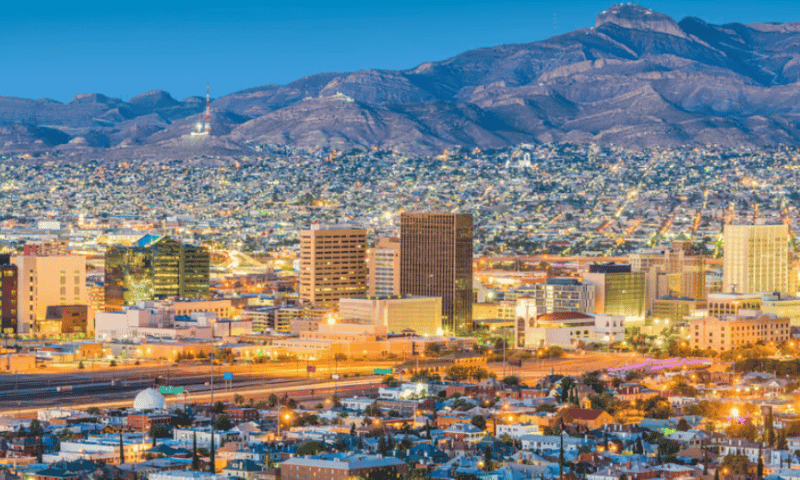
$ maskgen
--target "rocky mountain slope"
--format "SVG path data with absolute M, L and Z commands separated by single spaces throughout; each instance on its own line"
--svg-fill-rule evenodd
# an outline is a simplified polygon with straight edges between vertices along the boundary
M 264 85 L 213 100 L 213 134 L 227 149 L 250 143 L 274 143 L 306 147 L 348 148 L 353 146 L 390 148 L 414 154 L 434 154 L 450 146 L 497 148 L 524 142 L 588 142 L 621 144 L 635 147 L 718 144 L 735 147 L 800 142 L 800 23 L 712 25 L 692 16 L 677 22 L 665 15 L 636 5 L 617 5 L 597 16 L 595 27 L 556 36 L 543 41 L 472 50 L 443 61 L 424 63 L 408 71 L 373 70 L 313 75 L 285 85 Z M 0 151 L 118 149 L 161 144 L 178 146 L 201 118 L 205 99 L 193 97 L 178 101 L 165 92 L 155 90 L 125 101 L 96 94 L 76 96 L 71 103 L 0 97 Z

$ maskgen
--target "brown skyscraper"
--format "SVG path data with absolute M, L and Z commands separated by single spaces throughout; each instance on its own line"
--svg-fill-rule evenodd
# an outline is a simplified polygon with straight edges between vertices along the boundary
M 337 307 L 339 299 L 365 296 L 367 292 L 366 237 L 366 230 L 334 226 L 329 227 L 315 226 L 310 230 L 301 231 L 300 266 L 300 298 L 310 302 L 319 307 Z
M 442 298 L 442 327 L 451 333 L 472 329 L 472 270 L 473 248 L 473 216 L 469 214 L 449 214 L 403 213 L 401 217 L 401 294 L 408 295 L 437 296 Z

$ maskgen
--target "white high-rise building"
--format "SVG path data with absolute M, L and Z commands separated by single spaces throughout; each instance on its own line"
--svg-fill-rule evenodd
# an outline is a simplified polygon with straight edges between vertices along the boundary
M 788 226 L 784 224 L 772 225 L 725 225 L 724 233 L 723 291 L 727 293 L 774 293 L 789 294 L 789 243 Z
M 370 296 L 376 296 L 380 297 L 398 295 L 400 294 L 400 255 L 401 247 L 399 238 L 379 238 L 376 245 L 371 251 L 369 259 L 369 272 L 368 287 Z

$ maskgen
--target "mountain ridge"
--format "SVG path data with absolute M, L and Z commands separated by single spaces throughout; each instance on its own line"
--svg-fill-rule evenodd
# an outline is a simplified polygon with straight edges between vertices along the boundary
M 326 72 L 307 76 L 284 85 L 267 84 L 246 89 L 212 100 L 212 132 L 227 149 L 261 142 L 315 148 L 376 147 L 429 156 L 456 145 L 471 148 L 500 148 L 520 143 L 579 142 L 610 143 L 639 147 L 718 144 L 734 147 L 800 143 L 800 22 L 714 25 L 692 15 L 677 22 L 669 16 L 637 5 L 615 5 L 597 16 L 594 27 L 565 33 L 539 41 L 473 49 L 440 61 L 425 62 L 405 70 L 370 69 L 351 72 Z M 100 94 L 78 94 L 68 103 L 0 96 L 1 152 L 91 149 L 102 155 L 104 150 L 163 144 L 180 146 L 174 140 L 187 135 L 202 117 L 204 98 L 193 96 L 179 101 L 163 90 L 152 90 L 125 101 Z

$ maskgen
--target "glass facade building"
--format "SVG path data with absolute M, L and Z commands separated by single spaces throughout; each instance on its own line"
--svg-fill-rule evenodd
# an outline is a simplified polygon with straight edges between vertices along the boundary
M 210 256 L 208 250 L 203 247 L 184 245 L 168 237 L 143 237 L 135 246 L 113 246 L 108 248 L 105 257 L 105 303 L 107 311 L 117 311 L 125 305 L 132 305 L 140 301 L 172 297 L 191 298 L 207 298 L 209 293 Z
M 473 215 L 464 214 L 403 213 L 401 217 L 400 290 L 401 295 L 432 296 L 442 298 L 442 325 L 444 330 L 453 334 L 472 330 L 472 276 L 473 246 Z

